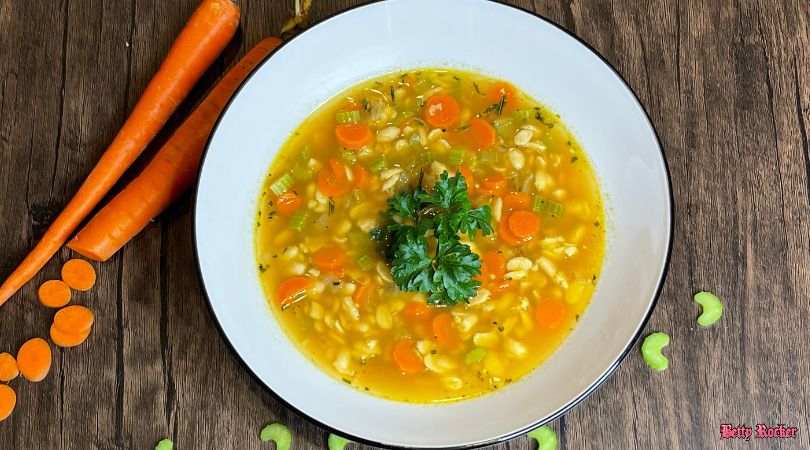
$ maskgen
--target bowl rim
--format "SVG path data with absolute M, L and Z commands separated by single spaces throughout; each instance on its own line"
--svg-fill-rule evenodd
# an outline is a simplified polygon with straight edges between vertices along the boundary
M 609 61 L 587 42 L 569 30 L 538 13 L 522 7 L 505 3 L 501 0 L 484 0 L 494 4 L 511 8 L 530 15 L 574 39 L 578 43 L 587 49 L 612 71 L 621 82 L 641 111 L 654 136 L 664 169 L 669 206 L 669 229 L 664 264 L 650 305 L 634 336 L 612 365 L 583 392 L 547 417 L 537 420 L 527 427 L 500 435 L 488 440 L 459 446 L 441 447 L 450 450 L 467 450 L 505 442 L 551 422 L 562 416 L 596 391 L 616 370 L 635 346 L 644 330 L 660 298 L 670 266 L 674 236 L 675 220 L 675 204 L 669 164 L 658 133 L 645 106 L 640 101 L 636 93 L 621 74 Z M 240 84 L 225 106 L 217 119 L 207 140 L 202 154 L 192 193 L 192 243 L 196 269 L 209 315 L 213 318 L 216 329 L 242 368 L 277 401 L 297 415 L 329 432 L 346 438 L 354 442 L 383 448 L 404 449 L 417 449 L 423 447 L 403 446 L 393 446 L 349 434 L 328 425 L 302 411 L 278 394 L 259 377 L 247 364 L 228 337 L 216 315 L 202 275 L 202 267 L 198 249 L 196 220 L 199 201 L 199 186 L 203 167 L 209 152 L 212 139 L 219 127 L 221 121 L 245 86 L 276 52 L 302 35 L 329 21 L 363 8 L 387 1 L 388 0 L 372 0 L 367 3 L 353 6 L 331 14 L 289 39 L 285 40 L 259 62 L 256 66 Z

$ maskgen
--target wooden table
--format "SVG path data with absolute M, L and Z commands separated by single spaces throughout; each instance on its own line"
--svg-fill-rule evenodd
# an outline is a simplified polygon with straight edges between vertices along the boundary
M 676 210 L 675 242 L 668 278 L 647 330 L 663 330 L 672 336 L 669 371 L 654 374 L 634 351 L 599 390 L 555 423 L 562 448 L 809 448 L 810 343 L 810 162 L 808 138 L 810 119 L 810 4 L 806 0 L 674 1 L 521 1 L 512 2 L 545 16 L 583 38 L 609 60 L 635 90 L 658 131 L 672 172 Z M 278 403 L 240 365 L 217 332 L 203 298 L 192 251 L 190 199 L 187 195 L 109 262 L 98 265 L 99 281 L 94 289 L 77 297 L 96 311 L 97 323 L 88 343 L 75 349 L 57 350 L 49 378 L 37 384 L 14 380 L 19 400 L 13 416 L 0 424 L 0 449 L 149 449 L 162 437 L 172 438 L 180 449 L 271 449 L 256 438 L 264 423 L 276 420 L 291 425 L 295 448 L 324 448 L 327 434 Z M 0 277 L 10 272 L 73 193 L 116 132 L 199 0 L 2 0 L 0 10 Z M 241 0 L 243 15 L 240 34 L 167 128 L 173 129 L 227 65 L 263 37 L 277 32 L 292 8 L 292 0 Z M 35 301 L 36 285 L 54 275 L 69 253 L 63 250 L 38 278 L 1 309 L 0 350 L 14 352 L 25 339 L 46 334 L 52 315 Z M 720 424 L 783 424 L 800 428 L 798 440 L 720 441 Z M 725 299 L 726 314 L 716 326 L 702 330 L 694 323 L 699 310 L 690 295 L 710 288 Z M 346 0 L 316 1 L 313 21 L 361 2 Z M 498 448 L 531 448 L 529 440 L 522 436 Z

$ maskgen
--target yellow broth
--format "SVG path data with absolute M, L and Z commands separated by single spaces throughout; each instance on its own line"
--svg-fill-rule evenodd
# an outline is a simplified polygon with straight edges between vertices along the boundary
M 293 343 L 323 370 L 353 387 L 384 398 L 417 403 L 452 401 L 481 395 L 518 380 L 540 364 L 560 345 L 586 308 L 599 276 L 605 248 L 604 215 L 598 184 L 587 157 L 557 115 L 519 91 L 479 74 L 454 70 L 426 69 L 385 75 L 353 86 L 318 109 L 290 136 L 271 165 L 258 204 L 255 241 L 257 264 L 270 308 Z M 392 280 L 389 264 L 370 238 L 371 230 L 380 226 L 387 199 L 401 190 L 411 190 L 420 180 L 428 191 L 442 172 L 454 174 L 464 165 L 473 205 L 490 205 L 493 234 L 463 240 L 479 255 L 489 254 L 489 262 L 506 267 L 486 267 L 476 296 L 453 307 L 426 306 L 426 293 L 400 291 Z M 355 120 L 371 129 L 373 140 L 354 150 L 343 148 L 336 137 L 337 120 Z M 434 95 L 451 95 L 458 104 L 457 119 L 445 128 L 431 126 L 426 119 Z M 518 210 L 527 210 L 539 219 L 540 229 L 529 241 L 509 244 L 508 234 L 524 225 L 506 221 Z M 331 197 L 321 192 L 318 179 L 344 169 L 338 177 L 351 185 L 349 191 Z M 343 252 L 345 260 L 336 267 L 313 264 L 320 249 Z M 494 145 L 489 145 L 489 135 L 469 125 L 477 120 L 495 127 Z M 280 304 L 291 288 L 297 295 Z M 394 357 L 396 344 L 406 349 Z M 450 336 L 449 344 L 439 334 Z

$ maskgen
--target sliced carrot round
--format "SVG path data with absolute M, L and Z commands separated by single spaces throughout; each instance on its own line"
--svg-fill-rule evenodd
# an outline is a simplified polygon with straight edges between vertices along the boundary
M 367 169 L 360 165 L 353 165 L 352 170 L 353 178 L 352 185 L 357 188 L 362 189 L 368 185 L 370 176 Z
M 518 192 L 515 192 L 507 194 L 503 197 L 503 208 L 507 210 L 523 210 L 529 208 L 531 203 L 531 198 L 528 193 Z
M 471 169 L 467 166 L 460 166 L 457 171 L 462 175 L 467 186 L 468 195 L 472 195 L 474 191 L 474 184 L 475 182 L 473 173 Z
M 6 352 L 0 354 L 0 381 L 7 382 L 15 378 L 19 375 L 19 370 L 16 361 L 12 355 Z
M 43 380 L 49 372 L 52 360 L 52 355 L 50 347 L 46 341 L 40 338 L 33 338 L 23 344 L 18 351 L 17 358 L 17 363 L 20 373 L 28 380 L 32 382 L 37 382 Z
M 459 337 L 453 322 L 452 314 L 446 313 L 442 313 L 433 318 L 432 325 L 432 329 L 434 338 L 439 346 L 447 349 L 456 347 L 459 342 Z
M 402 312 L 405 317 L 411 320 L 422 320 L 426 319 L 430 317 L 431 313 L 430 307 L 425 303 L 421 301 L 413 301 L 408 303 L 405 307 Z
M 325 245 L 313 253 L 311 257 L 313 264 L 320 269 L 333 270 L 345 268 L 346 258 L 346 254 L 343 249 L 336 245 Z
M 510 280 L 500 279 L 502 280 L 497 280 L 492 283 L 488 285 L 488 288 L 493 295 L 497 295 L 509 291 L 515 287 L 516 287 L 516 283 L 514 280 Z
M 480 268 L 480 274 L 472 278 L 474 280 L 479 281 L 483 284 L 490 282 L 490 273 L 486 262 L 482 260 Z
M 503 111 L 510 111 L 516 108 L 517 104 L 517 89 L 509 83 L 500 81 L 493 84 L 488 90 L 486 96 L 488 104 L 499 104 L 505 97 L 505 101 Z
M 87 291 L 95 284 L 96 278 L 96 274 L 92 265 L 86 261 L 81 259 L 71 259 L 64 264 L 61 271 L 62 280 L 71 288 L 81 291 Z
M 336 160 L 330 160 L 330 167 L 326 167 L 319 172 L 317 179 L 317 186 L 319 191 L 323 194 L 330 197 L 338 197 L 347 193 L 351 190 L 351 186 L 346 176 L 344 166 Z
M 311 281 L 308 278 L 300 276 L 294 276 L 283 281 L 280 284 L 277 291 L 276 301 L 281 307 L 285 307 L 305 297 L 311 285 Z
M 63 280 L 49 280 L 40 285 L 38 292 L 38 298 L 41 304 L 47 307 L 56 308 L 62 307 L 68 304 L 71 298 L 71 289 Z
M 557 329 L 562 323 L 565 316 L 565 306 L 562 301 L 554 299 L 546 299 L 540 301 L 537 305 L 535 314 L 538 324 L 543 327 L 549 329 Z
M 16 404 L 17 397 L 15 392 L 10 386 L 6 385 L 0 385 L 0 421 L 2 421 L 9 417 L 15 408 Z
M 353 301 L 357 307 L 362 306 L 367 303 L 374 289 L 374 283 L 367 283 L 359 286 L 356 290 L 352 296 Z
M 64 333 L 73 334 L 79 334 L 89 332 L 94 322 L 94 313 L 88 308 L 81 305 L 72 305 L 59 310 L 54 317 L 53 325 Z
M 503 241 L 510 245 L 515 246 L 521 244 L 525 242 L 525 240 L 514 235 L 510 230 L 508 224 L 509 217 L 512 215 L 503 215 L 498 225 L 498 237 Z
M 302 206 L 303 202 L 302 197 L 292 191 L 287 191 L 277 197 L 275 201 L 275 206 L 279 213 L 287 215 L 294 213 Z
M 340 145 L 347 149 L 354 150 L 358 150 L 371 143 L 373 139 L 373 135 L 372 131 L 368 125 L 360 123 L 349 123 L 345 124 L 341 124 L 336 127 L 335 133 Z
M 425 103 L 424 110 L 424 117 L 427 123 L 433 127 L 438 128 L 448 128 L 454 125 L 458 122 L 460 114 L 460 107 L 455 98 L 447 94 L 435 94 L 428 98 Z
M 50 328 L 50 333 L 51 341 L 56 345 L 60 347 L 66 348 L 78 346 L 86 340 L 90 333 L 90 328 L 86 331 L 77 333 L 66 333 L 56 326 L 54 323 Z
M 464 143 L 470 147 L 480 151 L 491 147 L 496 143 L 497 137 L 497 133 L 494 127 L 487 121 L 481 118 L 472 118 L 469 123 L 470 127 L 463 131 L 461 135 Z
M 508 219 L 508 226 L 510 231 L 519 238 L 525 239 L 534 237 L 538 232 L 540 228 L 540 221 L 536 214 L 529 211 L 521 210 L 512 213 Z
M 484 254 L 482 258 L 484 262 L 487 266 L 489 272 L 497 278 L 503 277 L 506 272 L 505 261 L 502 255 L 495 251 L 489 251 Z
M 425 367 L 420 356 L 411 340 L 407 339 L 402 339 L 395 342 L 393 349 L 392 356 L 394 361 L 402 372 L 411 374 L 423 371 Z
M 480 182 L 477 190 L 485 195 L 502 196 L 506 190 L 506 178 L 501 174 L 496 173 L 483 178 Z

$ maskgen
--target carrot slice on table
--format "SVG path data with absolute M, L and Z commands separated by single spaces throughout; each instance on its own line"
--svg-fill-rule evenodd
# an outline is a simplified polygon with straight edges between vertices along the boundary
M 6 385 L 0 385 L 0 421 L 2 421 L 9 417 L 13 410 L 16 404 L 17 397 L 15 392 L 10 386 Z
M 459 337 L 454 325 L 452 316 L 448 313 L 442 313 L 433 318 L 432 326 L 433 335 L 438 345 L 444 348 L 454 348 L 459 342 Z
M 359 286 L 352 296 L 353 301 L 358 307 L 363 305 L 367 303 L 375 286 L 371 283 L 367 283 Z
M 277 291 L 276 302 L 283 308 L 305 297 L 311 285 L 311 282 L 308 278 L 300 276 L 294 276 L 280 283 Z
M 514 86 L 506 82 L 496 82 L 488 89 L 486 97 L 488 102 L 491 104 L 496 104 L 500 102 L 505 98 L 505 101 L 503 111 L 511 111 L 517 106 L 517 91 Z
M 507 210 L 518 210 L 529 209 L 531 202 L 531 196 L 527 193 L 520 192 L 516 193 L 509 193 L 503 197 L 503 208 Z
M 87 291 L 95 284 L 96 278 L 96 274 L 94 269 L 91 264 L 84 260 L 78 259 L 71 259 L 64 264 L 61 271 L 62 280 L 71 288 L 81 291 Z
M 86 340 L 90 333 L 90 329 L 84 332 L 74 333 L 67 333 L 63 331 L 54 324 L 50 328 L 50 333 L 51 341 L 56 345 L 60 347 L 66 348 L 78 346 Z
M 461 133 L 462 141 L 468 146 L 477 150 L 483 150 L 491 147 L 496 143 L 497 137 L 497 133 L 494 127 L 486 120 L 479 118 L 472 118 L 469 123 L 469 127 Z
M 62 307 L 68 304 L 71 298 L 71 290 L 67 283 L 61 280 L 48 280 L 41 285 L 38 290 L 38 298 L 41 304 L 47 307 L 56 308 Z
M 0 287 L 0 305 L 8 300 L 17 290 L 37 273 L 66 241 L 77 227 L 98 204 L 128 168 L 154 138 L 196 83 L 226 46 L 236 31 L 239 21 L 239 9 L 229 0 L 204 0 L 178 36 L 165 59 L 119 132 L 63 211 L 56 218 L 33 249 Z
M 313 253 L 311 258 L 314 265 L 320 269 L 333 270 L 345 268 L 346 258 L 346 254 L 344 250 L 338 246 L 334 245 L 325 245 Z
M 98 261 L 105 261 L 119 250 L 171 204 L 192 186 L 195 180 L 202 153 L 213 126 L 225 105 L 243 80 L 281 41 L 275 38 L 267 38 L 255 46 L 234 66 L 224 75 L 207 96 L 178 128 L 153 158 L 143 171 L 90 220 L 68 244 L 71 249 L 88 258 Z
M 538 232 L 540 228 L 540 221 L 536 214 L 529 211 L 521 210 L 512 213 L 508 219 L 508 226 L 510 231 L 519 238 L 526 239 L 534 237 Z
M 565 314 L 565 306 L 562 301 L 554 299 L 546 299 L 539 302 L 536 308 L 535 315 L 538 324 L 543 327 L 549 329 L 556 329 L 562 324 Z
M 506 178 L 501 174 L 492 174 L 482 179 L 478 187 L 478 191 L 486 195 L 502 196 L 506 190 Z
M 455 98 L 447 94 L 435 94 L 427 99 L 424 108 L 424 116 L 427 123 L 433 127 L 440 128 L 448 128 L 454 125 L 458 122 L 460 114 L 460 107 Z
M 288 191 L 276 197 L 275 203 L 276 209 L 281 213 L 287 215 L 291 214 L 298 210 L 302 205 L 303 202 L 301 197 L 293 191 Z
M 394 345 L 392 355 L 394 360 L 398 367 L 402 372 L 411 374 L 423 371 L 425 367 L 420 356 L 413 343 L 408 339 L 400 339 Z
M 345 124 L 338 124 L 335 130 L 335 134 L 341 146 L 350 150 L 359 150 L 372 142 L 373 138 L 373 133 L 368 125 L 360 123 L 349 123 Z
M 336 160 L 330 160 L 330 167 L 323 168 L 319 173 L 317 179 L 317 186 L 319 191 L 326 196 L 334 197 L 338 197 L 347 193 L 351 190 L 351 186 L 346 176 L 344 166 Z
M 40 338 L 33 338 L 23 344 L 18 351 L 17 358 L 17 364 L 20 372 L 28 381 L 37 382 L 43 380 L 47 375 L 51 367 L 52 355 L 51 350 L 47 342 Z
M 72 305 L 59 310 L 54 317 L 53 326 L 67 334 L 82 334 L 90 331 L 94 321 L 94 314 L 89 308 L 79 305 Z
M 6 352 L 0 354 L 0 381 L 7 382 L 15 378 L 19 375 L 19 370 L 16 361 L 12 355 Z

